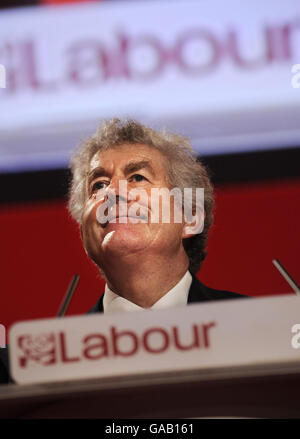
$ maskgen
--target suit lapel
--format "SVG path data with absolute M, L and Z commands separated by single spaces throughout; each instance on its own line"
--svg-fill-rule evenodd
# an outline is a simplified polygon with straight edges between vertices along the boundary
M 207 299 L 204 286 L 198 279 L 194 274 L 192 274 L 192 278 L 193 278 L 191 286 L 189 291 L 188 298 L 188 304 L 190 303 L 194 303 L 203 301 L 207 300 Z

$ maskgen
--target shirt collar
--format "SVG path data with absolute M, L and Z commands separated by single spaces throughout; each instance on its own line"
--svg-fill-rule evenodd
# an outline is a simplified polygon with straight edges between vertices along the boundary
M 192 275 L 188 270 L 178 283 L 154 304 L 150 309 L 154 309 L 154 310 L 186 305 L 187 303 L 189 291 L 192 281 Z M 105 291 L 103 299 L 103 305 L 104 313 L 111 313 L 129 311 L 143 311 L 143 308 L 118 295 L 111 290 L 106 283 L 105 287 Z

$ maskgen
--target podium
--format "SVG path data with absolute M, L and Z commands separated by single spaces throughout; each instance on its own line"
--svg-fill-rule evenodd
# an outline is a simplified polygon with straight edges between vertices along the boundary
M 297 418 L 300 413 L 300 323 L 299 318 L 300 302 L 297 296 L 198 304 L 177 309 L 138 313 L 132 319 L 132 314 L 79 316 L 17 323 L 10 331 L 10 359 L 12 376 L 18 383 L 0 387 L 0 418 L 102 418 L 106 419 L 151 418 Z
M 159 374 L 100 379 L 80 380 L 55 383 L 21 385 L 13 384 L 0 387 L 0 418 L 104 418 L 109 419 L 144 418 L 218 418 L 222 417 L 239 418 L 298 418 L 300 413 L 299 391 L 300 387 L 300 371 L 294 364 L 281 366 L 268 365 L 261 368 L 233 368 L 220 370 L 192 371 L 179 374 Z

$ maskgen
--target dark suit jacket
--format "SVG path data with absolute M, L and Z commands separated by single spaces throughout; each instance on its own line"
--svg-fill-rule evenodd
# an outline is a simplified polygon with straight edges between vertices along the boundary
M 247 296 L 227 291 L 215 290 L 206 286 L 202 283 L 193 275 L 192 283 L 189 291 L 188 298 L 188 304 L 218 300 L 232 299 L 239 298 L 245 298 L 249 296 Z M 0 348 L 0 384 L 8 383 L 12 381 L 9 375 L 8 349 Z M 103 294 L 94 307 L 89 310 L 87 314 L 94 313 L 99 313 L 103 312 Z

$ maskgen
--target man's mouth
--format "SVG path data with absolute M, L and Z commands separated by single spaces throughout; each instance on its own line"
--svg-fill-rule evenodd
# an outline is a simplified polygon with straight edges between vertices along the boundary
M 120 224 L 124 224 L 131 223 L 135 224 L 141 222 L 143 223 L 148 222 L 148 219 L 146 215 L 118 215 L 110 217 L 109 217 L 105 224 L 103 224 L 103 227 L 105 227 L 109 224 L 116 224 L 114 223 Z

